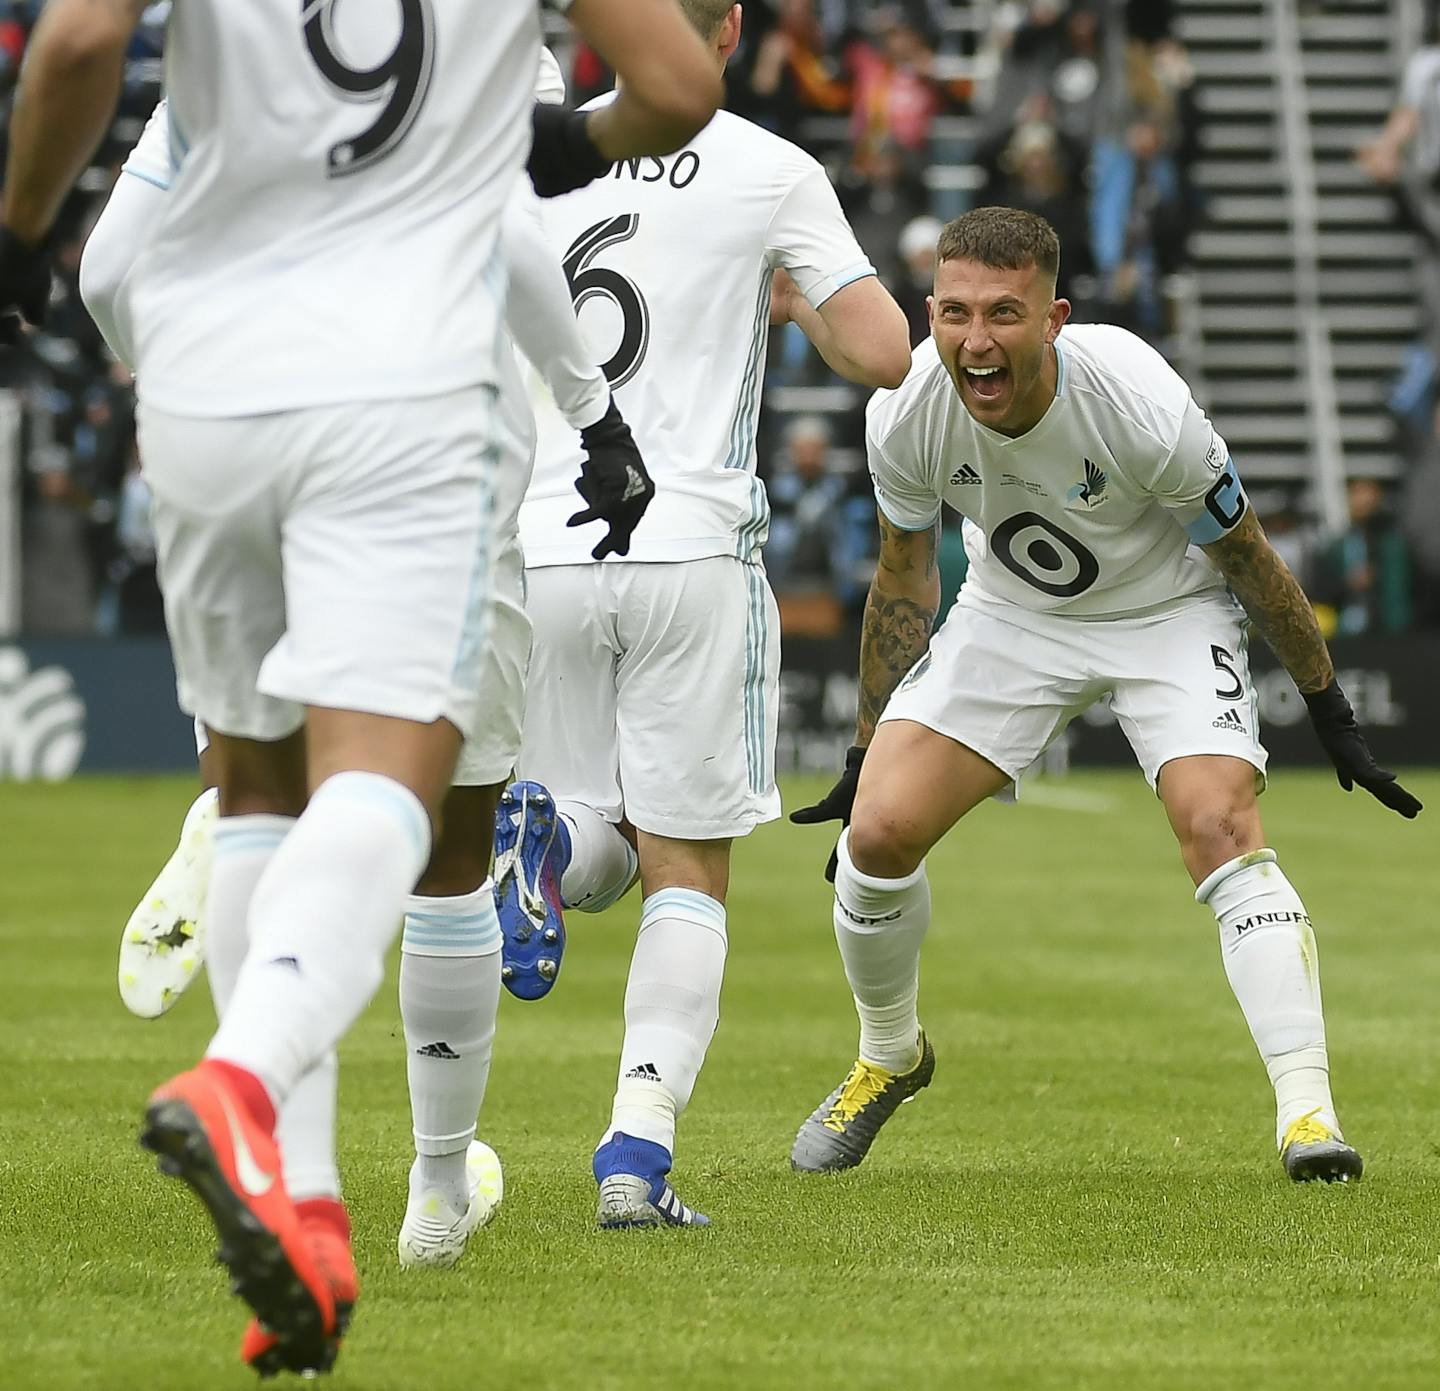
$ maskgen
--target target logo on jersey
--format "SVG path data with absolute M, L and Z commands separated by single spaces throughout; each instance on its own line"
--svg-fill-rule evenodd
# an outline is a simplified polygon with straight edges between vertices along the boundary
M 32 670 L 24 653 L 15 647 L 0 648 L 0 779 L 58 781 L 69 778 L 78 766 L 85 747 L 86 708 L 68 671 L 55 665 Z

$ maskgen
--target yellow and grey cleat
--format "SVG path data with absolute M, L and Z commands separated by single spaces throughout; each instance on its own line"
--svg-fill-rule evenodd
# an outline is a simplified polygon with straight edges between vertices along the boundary
M 1318 1108 L 1294 1120 L 1285 1130 L 1280 1149 L 1281 1160 L 1288 1176 L 1296 1182 L 1318 1181 L 1346 1183 L 1359 1180 L 1363 1171 L 1363 1160 L 1357 1151 L 1343 1140 L 1342 1136 L 1318 1118 Z
M 923 1030 L 920 1036 L 921 1057 L 913 1068 L 899 1075 L 858 1058 L 841 1085 L 802 1123 L 791 1152 L 791 1167 L 800 1172 L 834 1172 L 855 1167 L 865 1158 L 878 1132 L 902 1104 L 913 1099 L 934 1077 L 935 1053 Z
M 412 1168 L 411 1193 L 397 1243 L 399 1262 L 402 1268 L 449 1268 L 460 1260 L 473 1233 L 490 1222 L 500 1207 L 504 1195 L 503 1170 L 497 1153 L 486 1143 L 474 1139 L 468 1147 L 466 1169 L 470 1198 L 465 1212 L 454 1211 L 441 1191 L 418 1188 L 413 1180 L 418 1161 Z
M 170 1010 L 198 974 L 204 959 L 204 911 L 212 860 L 218 808 L 218 794 L 211 788 L 197 797 L 186 816 L 177 847 L 131 915 L 122 934 L 118 966 L 118 983 L 123 1002 L 131 1012 L 143 1018 L 156 1018 Z

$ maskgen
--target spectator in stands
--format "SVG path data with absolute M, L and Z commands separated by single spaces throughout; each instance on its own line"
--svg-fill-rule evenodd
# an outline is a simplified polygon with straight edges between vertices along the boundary
M 1151 48 L 1133 40 L 1126 48 L 1126 108 L 1120 136 L 1103 136 L 1095 142 L 1092 166 L 1091 241 L 1106 317 L 1156 340 L 1165 328 L 1160 281 L 1183 262 L 1190 213 L 1175 152 L 1181 143 L 1180 117 L 1173 88 L 1158 73 Z
M 933 287 L 937 245 L 942 226 L 939 219 L 928 213 L 912 219 L 902 230 L 898 243 L 900 270 L 888 286 L 905 314 L 909 328 L 912 349 L 930 337 L 927 301 Z
M 1351 479 L 1347 491 L 1350 521 L 1347 531 L 1331 540 L 1319 556 L 1311 592 L 1317 605 L 1327 605 L 1335 614 L 1335 631 L 1342 635 L 1404 632 L 1410 625 L 1410 582 L 1406 549 L 1398 527 L 1386 510 L 1384 489 L 1379 481 L 1369 478 Z
M 1433 8 L 1427 20 L 1424 44 L 1410 56 L 1401 78 L 1399 98 L 1378 137 L 1356 149 L 1356 161 L 1376 182 L 1394 189 L 1402 218 L 1419 230 L 1426 244 L 1417 266 L 1432 376 L 1440 359 L 1440 20 Z
M 899 246 L 902 230 L 917 217 L 929 212 L 930 198 L 923 180 L 923 163 L 893 144 L 871 143 L 866 149 L 863 163 L 853 162 L 835 183 L 838 195 L 857 238 L 885 282 L 896 283 L 901 273 Z
M 1045 217 L 1055 228 L 1064 251 L 1057 281 L 1057 295 L 1073 301 L 1077 300 L 1076 278 L 1094 278 L 1083 176 L 1086 151 L 1076 149 L 1062 135 L 1049 116 L 1052 106 L 1043 92 L 1027 102 L 1027 117 L 1018 123 L 996 162 L 991 188 L 987 190 L 991 201 L 1022 208 Z
M 871 19 L 872 38 L 855 41 L 847 52 L 847 65 L 852 77 L 852 164 L 863 176 L 872 174 L 872 159 L 889 157 L 895 152 L 914 164 L 923 158 L 933 120 L 942 105 L 942 90 L 934 75 L 934 54 L 923 33 L 898 9 L 887 7 L 876 10 Z
M 767 570 L 782 603 L 782 614 L 805 614 L 800 626 L 811 632 L 837 628 L 843 612 L 855 611 L 862 602 L 871 575 L 866 571 L 873 499 L 856 493 L 847 474 L 831 468 L 831 428 L 821 416 L 806 416 L 793 419 L 784 430 L 786 456 L 767 484 L 772 512 L 770 534 L 765 553 Z
M 983 123 L 980 144 L 993 153 L 1005 146 L 1013 124 L 1038 96 L 1066 140 L 1087 149 L 1097 132 L 1103 89 L 1100 15 L 1089 3 L 1066 4 L 1064 0 L 1035 0 L 1028 6 L 1002 6 L 996 16 L 993 40 L 1002 56 L 990 113 Z
M 729 78 L 736 107 L 745 114 L 792 140 L 798 134 L 799 120 L 806 114 L 841 114 L 850 111 L 851 91 L 837 47 L 828 43 L 812 0 L 780 0 L 776 17 L 761 32 L 758 28 L 748 41 L 753 56 L 739 73 Z M 747 6 L 745 28 L 751 28 L 751 16 Z

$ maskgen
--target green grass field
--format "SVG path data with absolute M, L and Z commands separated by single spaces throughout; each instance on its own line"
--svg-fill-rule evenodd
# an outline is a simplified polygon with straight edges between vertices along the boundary
M 1312 912 L 1321 946 L 1337 1103 L 1370 1168 L 1353 1189 L 1290 1186 L 1273 1154 L 1270 1091 L 1220 967 L 1213 918 L 1195 906 L 1159 809 L 1137 775 L 1077 775 L 1015 809 L 985 806 L 929 862 L 937 914 L 925 957 L 922 1010 L 940 1059 L 934 1086 L 895 1120 L 862 1170 L 837 1179 L 799 1179 L 786 1163 L 795 1126 L 849 1065 L 856 1029 L 829 927 L 825 831 L 769 826 L 739 849 L 730 908 L 731 956 L 721 1027 L 682 1131 L 675 1186 L 716 1223 L 708 1232 L 598 1233 L 588 1159 L 609 1109 L 635 900 L 599 918 L 574 917 L 565 974 L 546 1003 L 505 1002 L 482 1131 L 506 1163 L 507 1201 L 455 1271 L 401 1274 L 393 1255 L 410 1157 L 402 1046 L 389 985 L 343 1050 L 341 1150 L 365 1290 L 333 1386 L 371 1389 L 952 1387 L 1001 1388 L 1427 1388 L 1440 1384 L 1440 1063 L 1435 918 L 1440 773 L 1409 779 L 1432 809 L 1410 825 L 1323 775 L 1283 771 L 1263 801 L 1270 838 Z M 135 1147 L 136 1120 L 149 1087 L 194 1059 L 212 1024 L 203 987 L 157 1024 L 129 1018 L 113 985 L 119 926 L 171 845 L 191 789 L 183 780 L 99 781 L 0 789 L 0 1387 L 219 1389 L 252 1384 L 235 1357 L 244 1311 L 226 1292 L 198 1205 Z

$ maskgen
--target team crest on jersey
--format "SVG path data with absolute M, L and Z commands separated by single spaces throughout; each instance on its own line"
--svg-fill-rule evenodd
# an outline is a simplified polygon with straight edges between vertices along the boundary
M 1084 461 L 1084 481 L 1073 486 L 1066 495 L 1069 502 L 1082 502 L 1086 508 L 1093 508 L 1105 500 L 1104 494 L 1108 485 L 1108 475 L 1086 457 Z

